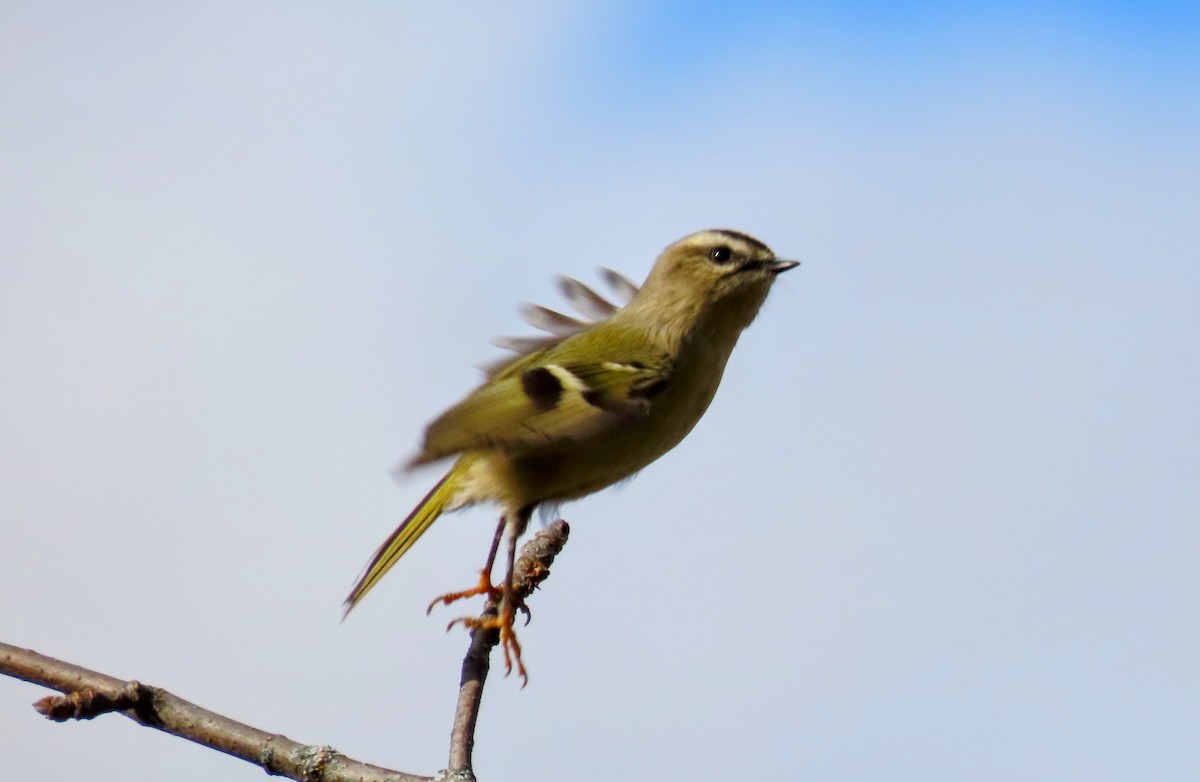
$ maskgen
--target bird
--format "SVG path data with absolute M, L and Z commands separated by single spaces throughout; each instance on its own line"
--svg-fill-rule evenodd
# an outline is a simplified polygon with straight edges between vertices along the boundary
M 482 503 L 498 505 L 502 513 L 478 585 L 434 599 L 429 608 L 480 594 L 499 601 L 496 615 L 456 620 L 471 629 L 497 629 L 508 674 L 516 667 L 525 684 L 529 681 L 514 627 L 516 611 L 528 611 L 514 593 L 513 574 L 517 543 L 536 508 L 576 500 L 629 478 L 683 441 L 709 407 L 736 341 L 757 315 L 778 275 L 799 265 L 797 260 L 779 260 L 767 245 L 745 233 L 728 229 L 709 229 L 690 234 L 663 249 L 640 288 L 610 269 L 602 273 L 625 304 L 619 308 L 576 279 L 560 279 L 568 299 L 590 319 L 578 320 L 543 307 L 526 305 L 526 319 L 550 335 L 498 343 L 519 354 L 487 368 L 485 381 L 427 425 L 418 453 L 405 465 L 408 470 L 454 457 L 452 466 L 374 554 L 343 604 L 346 616 L 442 514 Z M 502 538 L 506 544 L 506 571 L 499 585 L 492 584 L 492 573 Z

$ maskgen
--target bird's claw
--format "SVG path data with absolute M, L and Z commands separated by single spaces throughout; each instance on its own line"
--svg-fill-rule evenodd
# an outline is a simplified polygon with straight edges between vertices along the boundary
M 522 660 L 522 651 L 514 629 L 515 616 L 516 610 L 522 610 L 526 615 L 528 624 L 529 610 L 521 602 L 516 609 L 503 605 L 498 615 L 478 617 L 465 616 L 454 619 L 447 626 L 447 632 L 456 625 L 461 625 L 471 632 L 496 630 L 499 634 L 499 644 L 503 653 L 505 665 L 505 676 L 511 674 L 515 663 L 518 675 L 522 678 L 522 689 L 528 684 L 528 675 Z
M 466 590 L 444 594 L 434 599 L 427 608 L 427 615 L 431 614 L 434 608 L 439 605 L 448 605 L 459 600 L 480 595 L 486 595 L 489 600 L 500 602 L 503 595 L 503 589 L 492 584 L 490 578 L 490 573 L 486 570 L 481 571 L 480 580 L 476 586 Z M 524 609 L 527 615 L 529 609 Z

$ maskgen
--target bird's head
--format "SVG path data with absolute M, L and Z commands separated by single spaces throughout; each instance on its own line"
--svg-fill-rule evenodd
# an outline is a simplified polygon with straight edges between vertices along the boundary
M 725 229 L 709 229 L 692 234 L 668 246 L 659 257 L 639 294 L 639 304 L 657 309 L 666 317 L 676 316 L 694 323 L 705 322 L 720 328 L 730 327 L 739 331 L 753 320 L 777 275 L 799 265 L 798 261 L 778 260 L 770 248 L 747 234 Z

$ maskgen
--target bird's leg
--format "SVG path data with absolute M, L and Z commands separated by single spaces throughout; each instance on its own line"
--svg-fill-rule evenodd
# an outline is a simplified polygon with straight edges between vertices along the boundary
M 484 568 L 480 571 L 480 579 L 476 586 L 466 590 L 444 594 L 434 599 L 427 608 L 427 616 L 439 604 L 448 605 L 461 599 L 483 594 L 487 595 L 488 599 L 498 601 L 502 599 L 503 589 L 495 586 L 491 583 L 491 576 L 500 541 L 506 527 L 506 519 L 502 516 L 496 530 Z
M 499 634 L 499 641 L 504 657 L 507 674 L 511 673 L 515 661 L 518 674 L 523 678 L 523 686 L 528 683 L 528 676 L 521 657 L 521 648 L 514 629 L 515 616 L 518 609 L 529 616 L 529 612 L 522 599 L 517 596 L 514 589 L 514 574 L 518 538 L 522 534 L 532 512 L 532 507 L 526 507 L 516 514 L 515 523 L 509 524 L 506 517 L 502 527 L 507 533 L 507 565 L 505 579 L 500 590 L 499 604 L 496 615 L 477 617 L 462 617 L 451 622 L 450 626 L 461 624 L 470 630 L 496 630 Z M 498 545 L 499 530 L 493 552 Z
M 523 601 L 518 599 L 514 590 L 514 573 L 517 542 L 517 534 L 509 535 L 508 546 L 508 559 L 506 575 L 503 587 L 498 617 L 500 636 L 500 644 L 505 659 L 506 675 L 512 672 L 513 659 L 515 659 L 518 673 L 523 680 L 523 686 L 528 683 L 528 676 L 521 658 L 521 648 L 513 628 L 516 610 L 520 608 L 526 614 L 528 623 L 529 612 Z

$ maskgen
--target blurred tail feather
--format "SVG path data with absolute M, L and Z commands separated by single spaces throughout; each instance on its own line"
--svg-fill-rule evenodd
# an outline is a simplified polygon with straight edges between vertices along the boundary
M 454 488 L 450 480 L 454 474 L 453 470 L 440 480 L 411 513 L 384 542 L 374 555 L 345 601 L 343 619 L 352 610 L 383 576 L 412 546 L 442 513 L 453 496 Z

